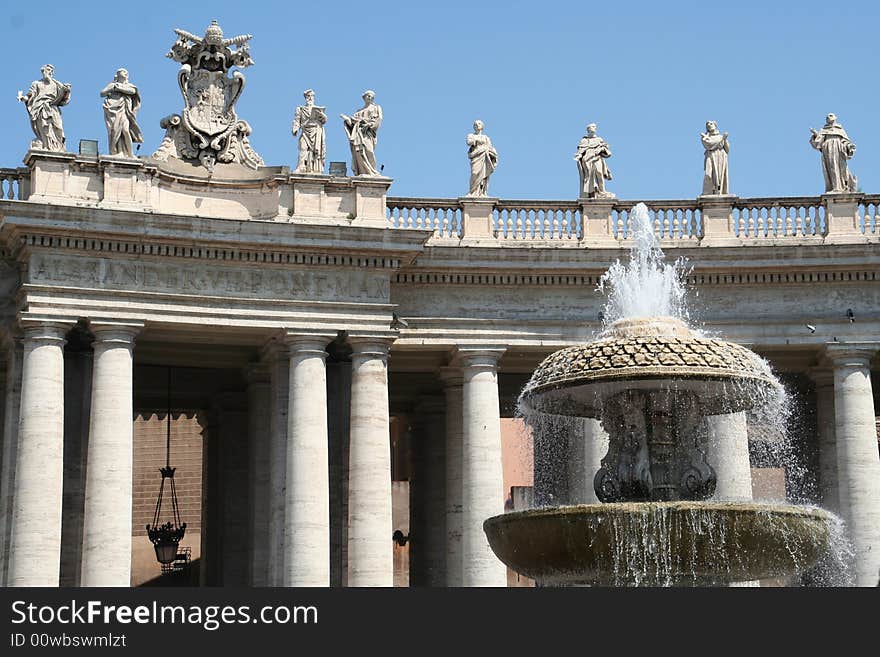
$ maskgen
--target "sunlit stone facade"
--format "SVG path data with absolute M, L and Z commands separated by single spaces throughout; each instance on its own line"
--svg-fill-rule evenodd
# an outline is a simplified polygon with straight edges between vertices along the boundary
M 171 455 L 193 479 L 186 491 L 198 581 L 205 585 L 390 586 L 400 579 L 401 540 L 406 537 L 411 585 L 504 586 L 509 576 L 487 545 L 481 523 L 518 496 L 505 488 L 503 419 L 515 416 L 515 398 L 531 372 L 550 352 L 588 340 L 599 327 L 603 298 L 595 289 L 601 273 L 628 249 L 626 214 L 634 202 L 609 198 L 521 202 L 489 198 L 421 199 L 389 197 L 390 178 L 294 174 L 286 167 L 217 166 L 211 176 L 202 168 L 165 162 L 30 151 L 21 169 L 1 169 L 0 232 L 5 393 L 0 521 L 3 581 L 8 585 L 127 585 L 144 581 L 145 531 L 133 523 L 158 490 L 158 472 L 150 481 L 144 462 L 163 464 L 168 367 L 176 435 Z M 731 196 L 648 203 L 667 255 L 690 259 L 694 322 L 764 356 L 797 392 L 801 416 L 797 441 L 811 476 L 813 499 L 846 519 L 857 551 L 858 583 L 873 586 L 880 570 L 880 468 L 875 424 L 880 333 L 880 196 L 850 193 L 804 198 L 747 199 Z M 556 499 L 592 502 L 591 480 L 601 455 L 572 449 L 571 467 Z M 744 446 L 752 442 L 753 467 L 763 468 L 755 437 L 736 435 L 729 480 L 735 495 L 749 496 Z M 395 511 L 408 508 L 405 532 L 394 542 Z M 731 422 L 717 430 L 733 436 L 741 425 Z M 583 429 L 599 441 L 600 427 Z

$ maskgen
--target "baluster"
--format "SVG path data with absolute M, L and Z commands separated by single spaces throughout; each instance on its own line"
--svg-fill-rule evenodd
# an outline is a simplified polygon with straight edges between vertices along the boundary
M 748 214 L 747 219 L 747 232 L 749 237 L 754 238 L 756 229 L 755 222 L 755 208 L 748 208 L 747 210 Z
M 562 232 L 564 239 L 571 239 L 571 229 L 570 216 L 568 210 L 563 208 L 558 211 L 561 212 Z
M 672 226 L 674 219 L 674 209 L 665 209 L 663 212 L 663 237 L 667 238 L 672 237 Z
M 785 223 L 785 235 L 787 236 L 796 234 L 795 230 L 795 226 L 793 225 L 792 214 L 795 209 L 791 207 L 789 208 L 782 208 L 784 213 Z
M 16 178 L 15 176 L 5 176 L 4 178 L 7 185 L 8 185 L 8 189 L 6 194 L 6 198 L 10 200 L 15 200 L 16 196 L 14 187 Z M 2 188 L 0 188 L 0 196 L 2 196 Z
M 544 214 L 550 224 L 551 234 L 551 239 L 560 239 L 562 238 L 559 221 L 555 210 L 551 209 L 544 210 Z
M 508 211 L 513 215 L 514 235 L 515 239 L 521 239 L 525 237 L 525 228 L 523 224 L 523 219 L 518 209 L 512 209 Z

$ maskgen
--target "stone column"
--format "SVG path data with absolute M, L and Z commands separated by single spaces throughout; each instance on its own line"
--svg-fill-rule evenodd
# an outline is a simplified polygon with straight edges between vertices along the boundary
M 269 536 L 268 551 L 269 573 L 269 586 L 281 586 L 283 581 L 284 539 L 284 525 L 287 440 L 288 423 L 287 419 L 289 399 L 289 358 L 285 350 L 277 345 L 272 345 L 268 352 L 272 393 L 271 405 L 270 479 Z
M 409 580 L 410 586 L 440 587 L 446 584 L 445 562 L 446 552 L 446 510 L 445 491 L 446 483 L 445 460 L 445 406 L 442 398 L 426 397 L 415 408 L 413 412 L 415 430 L 410 443 L 410 465 Z
M 594 478 L 601 465 L 601 461 L 607 453 L 609 445 L 609 437 L 602 427 L 601 421 L 591 418 L 584 418 L 580 424 L 581 435 L 572 437 L 569 444 L 569 504 L 589 504 L 600 503 L 596 495 L 593 483 Z
M 331 587 L 346 586 L 348 562 L 348 475 L 351 399 L 351 363 L 343 358 L 348 358 L 346 354 L 337 356 L 340 360 L 327 363 L 328 394 L 328 426 L 330 493 L 330 529 Z
M 708 431 L 707 460 L 716 473 L 717 479 L 716 491 L 711 499 L 749 501 L 753 498 L 746 417 L 744 412 L 726 414 L 707 417 Z
M 870 362 L 878 348 L 875 344 L 842 345 L 827 346 L 827 354 L 834 367 L 835 416 L 841 499 L 846 504 L 842 509 L 856 552 L 855 566 L 856 584 L 860 586 L 877 586 L 880 575 L 880 465 L 870 372 Z
M 501 447 L 500 409 L 497 373 L 498 361 L 504 349 L 459 349 L 463 373 L 462 532 L 463 586 L 506 586 L 506 568 L 491 549 L 483 529 L 483 523 L 487 518 L 504 513 L 504 498 Z
M 443 367 L 440 371 L 440 376 L 444 383 L 445 401 L 446 465 L 446 584 L 449 587 L 462 587 L 462 492 L 463 408 L 463 376 L 459 367 Z
M 28 320 L 24 326 L 23 359 L 19 433 L 7 586 L 59 586 L 60 566 L 63 478 L 63 348 L 66 333 L 73 324 L 59 322 Z
M 81 586 L 129 587 L 131 573 L 133 421 L 133 373 L 132 356 L 135 338 L 142 328 L 142 324 L 108 324 L 91 323 L 90 328 L 94 335 L 92 389 L 84 505 Z
M 93 334 L 83 325 L 77 325 L 66 336 L 64 371 L 64 482 L 62 509 L 62 536 L 60 578 L 59 584 L 62 588 L 81 586 L 83 535 L 85 511 L 85 494 L 91 407 L 93 368 Z
M 269 535 L 271 495 L 269 478 L 271 437 L 271 379 L 268 365 L 264 362 L 248 364 L 245 374 L 247 384 L 248 406 L 249 480 L 251 489 L 250 498 L 250 547 L 249 551 L 250 563 L 249 581 L 251 586 L 264 587 L 269 585 Z
M 389 346 L 386 341 L 366 338 L 349 338 L 353 348 L 352 369 L 350 431 L 349 490 L 348 585 L 353 587 L 370 586 L 393 586 L 393 575 L 391 473 L 387 363 Z
M 0 584 L 5 586 L 11 536 L 13 491 L 16 472 L 19 415 L 23 350 L 22 339 L 15 337 L 10 340 L 7 348 L 5 402 L 3 433 L 2 473 L 0 473 Z
M 838 484 L 839 480 L 836 437 L 835 429 L 834 378 L 833 370 L 826 368 L 812 368 L 809 374 L 815 384 L 817 429 L 819 446 L 819 488 L 821 504 L 825 508 L 839 514 L 842 507 Z
M 327 356 L 325 346 L 335 336 L 307 335 L 288 335 L 286 340 L 289 348 L 289 386 L 288 431 L 286 462 L 286 491 L 284 547 L 285 551 L 283 585 L 294 587 L 311 586 L 330 587 L 330 538 L 327 391 L 325 360 Z

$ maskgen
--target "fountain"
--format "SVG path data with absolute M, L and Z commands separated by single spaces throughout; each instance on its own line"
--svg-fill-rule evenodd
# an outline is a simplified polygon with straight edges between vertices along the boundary
M 545 585 L 713 585 L 802 574 L 826 557 L 842 535 L 839 518 L 817 507 L 713 500 L 718 474 L 707 458 L 707 416 L 743 412 L 778 415 L 786 393 L 763 359 L 743 347 L 688 328 L 680 263 L 666 264 L 653 232 L 647 208 L 641 203 L 630 213 L 634 241 L 629 264 L 615 263 L 603 277 L 600 289 L 608 291 L 604 329 L 595 341 L 554 352 L 541 363 L 520 395 L 519 408 L 534 434 L 585 418 L 598 419 L 609 436 L 609 448 L 592 483 L 600 503 L 538 508 L 488 518 L 483 526 L 494 553 L 512 569 Z

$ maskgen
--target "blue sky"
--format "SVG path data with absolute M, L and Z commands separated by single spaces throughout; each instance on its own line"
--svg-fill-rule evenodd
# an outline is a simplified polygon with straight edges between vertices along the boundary
M 7 58 L 0 88 L 1 166 L 18 166 L 32 138 L 24 107 L 14 99 L 18 89 L 26 90 L 44 62 L 54 63 L 58 80 L 72 84 L 72 101 L 62 112 L 70 150 L 75 150 L 80 138 L 98 138 L 106 153 L 106 135 L 98 93 L 119 66 L 127 67 L 144 100 L 139 120 L 146 139 L 140 154 L 150 154 L 161 141 L 160 117 L 182 110 L 176 79 L 178 65 L 164 56 L 174 41 L 174 26 L 202 35 L 211 19 L 217 19 L 227 35 L 253 33 L 251 52 L 256 64 L 244 71 L 248 81 L 237 112 L 253 126 L 252 144 L 269 165 L 296 164 L 296 143 L 289 130 L 293 112 L 307 87 L 317 90 L 317 103 L 328 106 L 328 160 L 350 159 L 338 114 L 359 109 L 362 90 L 372 87 L 385 115 L 376 155 L 394 181 L 392 195 L 452 197 L 466 193 L 469 173 L 464 140 L 475 118 L 481 118 L 501 157 L 489 191 L 502 198 L 568 199 L 577 196 L 577 171 L 572 156 L 587 123 L 595 122 L 612 149 L 610 190 L 623 199 L 695 198 L 702 186 L 702 150 L 698 136 L 709 118 L 730 134 L 730 191 L 741 196 L 814 195 L 824 191 L 819 156 L 809 145 L 809 127 L 820 128 L 827 112 L 835 112 L 858 148 L 851 166 L 865 192 L 880 192 L 880 135 L 876 130 L 880 90 L 876 33 L 880 2 L 859 2 L 625 2 L 599 3 L 542 1 L 412 3 L 408 2 L 226 2 L 46 2 L 31 11 L 24 2 L 5 6 L 0 22 Z

